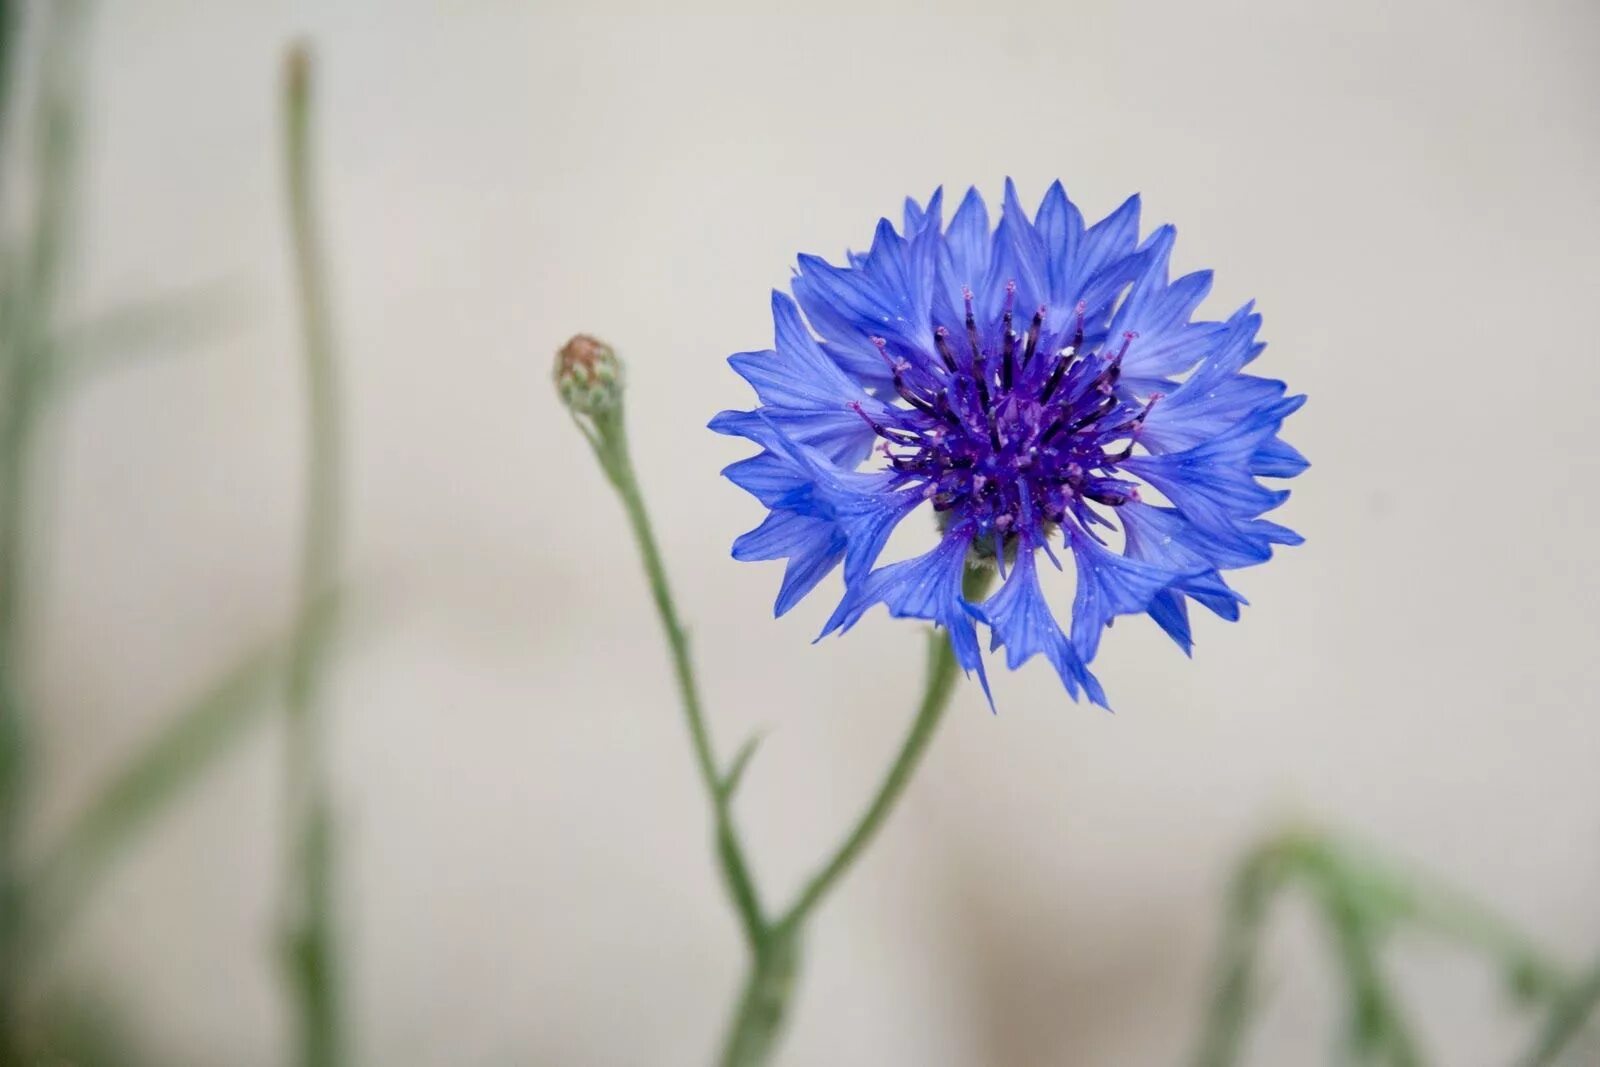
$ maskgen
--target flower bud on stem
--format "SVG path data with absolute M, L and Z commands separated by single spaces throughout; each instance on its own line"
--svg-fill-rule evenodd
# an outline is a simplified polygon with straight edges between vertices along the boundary
M 623 368 L 612 349 L 589 335 L 577 335 L 558 352 L 554 373 L 557 393 L 592 448 L 607 478 L 617 491 L 634 535 L 669 648 L 696 761 L 711 806 L 716 854 L 729 895 L 743 927 L 750 958 L 745 986 L 735 1008 L 718 1061 L 723 1067 L 753 1067 L 768 1062 L 781 1037 L 797 972 L 804 927 L 819 903 L 851 867 L 884 822 L 922 757 L 953 691 L 958 668 L 946 636 L 931 633 L 923 696 L 908 734 L 861 817 L 787 910 L 770 918 L 763 909 L 741 839 L 732 817 L 731 800 L 754 747 L 748 743 L 723 772 L 714 752 L 686 639 L 630 456 L 623 413 Z M 968 597 L 981 599 L 992 578 L 992 570 L 968 573 Z

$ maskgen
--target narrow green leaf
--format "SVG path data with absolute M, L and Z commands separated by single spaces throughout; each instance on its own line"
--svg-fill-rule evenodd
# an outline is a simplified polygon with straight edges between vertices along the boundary
M 737 752 L 721 782 L 721 793 L 725 800 L 733 796 L 739 785 L 746 768 L 763 738 L 764 734 L 756 734 L 748 739 Z
M 214 765 L 242 739 L 248 728 L 264 720 L 283 667 L 284 641 L 276 641 L 250 652 L 206 688 L 176 709 L 156 734 L 105 784 L 37 867 L 25 890 L 30 942 L 36 951 L 66 923 L 116 856 L 200 775 Z
M 213 281 L 112 308 L 90 319 L 63 327 L 57 337 L 55 359 L 51 368 L 52 385 L 59 390 L 98 373 L 135 364 L 148 359 L 180 354 L 215 343 L 234 329 L 241 317 L 243 302 L 241 287 L 233 281 Z

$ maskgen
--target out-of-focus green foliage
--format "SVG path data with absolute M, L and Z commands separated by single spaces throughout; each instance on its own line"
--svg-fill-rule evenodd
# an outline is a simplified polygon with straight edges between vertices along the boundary
M 280 641 L 253 651 L 190 700 L 164 716 L 165 725 L 109 779 L 27 879 L 29 946 L 36 952 L 47 947 L 50 936 L 64 925 L 116 856 L 270 710 L 289 642 Z
M 39 790 L 29 753 L 30 726 L 47 714 L 29 690 L 23 671 L 31 510 L 34 445 L 41 422 L 85 377 L 131 360 L 194 350 L 215 339 L 237 314 L 237 290 L 213 284 L 100 312 L 75 322 L 64 321 L 62 298 L 76 230 L 78 139 L 91 3 L 65 0 L 27 7 L 0 0 L 0 194 L 19 176 L 31 200 L 13 225 L 0 226 L 0 1067 L 62 1063 L 91 1067 L 140 1063 L 112 1012 L 60 988 L 41 988 L 41 976 L 51 945 L 118 856 L 265 717 L 290 664 L 327 645 L 332 581 L 320 581 L 285 636 L 261 644 L 160 720 L 165 724 L 112 775 L 68 829 L 35 859 L 21 850 L 31 799 Z M 18 87 L 14 78 L 26 69 L 31 84 Z M 30 49 L 30 63 L 17 62 L 23 47 Z M 18 100 L 32 104 L 28 115 L 19 114 Z
M 1229 892 L 1223 932 L 1215 964 L 1210 1002 L 1195 1067 L 1231 1067 L 1240 1062 L 1249 1024 L 1262 999 L 1259 975 L 1260 946 L 1271 904 L 1291 888 L 1304 891 L 1326 930 L 1345 991 L 1344 1021 L 1336 1043 L 1339 1063 L 1360 1067 L 1420 1067 L 1428 1060 L 1411 1029 L 1398 994 L 1381 967 L 1381 955 L 1395 933 L 1407 929 L 1433 936 L 1478 953 L 1501 972 L 1508 994 L 1529 1008 L 1548 1013 L 1549 1021 L 1526 1067 L 1551 1067 L 1585 1023 L 1600 995 L 1600 976 L 1578 982 L 1500 916 L 1450 887 L 1407 870 L 1372 850 L 1317 831 L 1292 830 L 1271 836 L 1249 852 L 1239 866 Z

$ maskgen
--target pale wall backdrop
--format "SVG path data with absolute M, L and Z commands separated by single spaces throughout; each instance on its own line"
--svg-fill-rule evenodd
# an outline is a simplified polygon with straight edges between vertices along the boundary
M 632 417 L 643 474 L 695 638 L 722 749 L 768 730 L 739 802 L 763 880 L 784 895 L 854 814 L 910 713 L 922 645 L 915 627 L 874 614 L 847 638 L 811 647 L 826 598 L 771 621 L 779 567 L 733 563 L 727 545 L 759 512 L 717 472 L 743 450 L 702 428 L 713 412 L 748 400 L 724 355 L 770 343 L 767 294 L 803 250 L 839 256 L 907 195 L 1015 180 L 1031 201 L 1057 176 L 1094 217 L 1142 190 L 1148 223 L 1177 222 L 1179 269 L 1216 268 L 1215 313 L 1256 297 L 1270 345 L 1260 367 L 1312 397 L 1287 434 L 1314 462 L 1282 514 L 1309 542 L 1239 581 L 1253 605 L 1239 626 L 1201 620 L 1192 663 L 1141 619 L 1117 627 L 1097 664 L 1119 712 L 1071 704 L 1043 665 L 997 679 L 998 717 L 966 688 L 888 832 L 818 920 L 784 1065 L 1173 1065 L 1190 1046 L 1229 865 L 1256 835 L 1294 817 L 1346 828 L 1473 889 L 1576 964 L 1600 947 L 1600 669 L 1596 294 L 1600 276 L 1600 11 L 1592 2 L 1038 3 L 962 18 L 909 9 L 874 15 L 600 17 L 515 3 L 104 3 L 92 37 L 85 213 L 74 306 L 86 310 L 223 277 L 241 294 L 234 328 L 220 344 L 99 379 L 51 424 L 34 676 L 48 707 L 49 817 L 62 819 L 170 701 L 286 617 L 299 496 L 301 402 L 277 159 L 279 54 L 305 32 L 319 60 L 319 143 L 352 431 L 350 567 L 365 608 L 334 679 L 352 1009 L 365 1064 L 704 1064 L 741 973 L 740 946 L 710 866 L 706 819 L 655 623 L 619 513 L 548 386 L 553 348 L 580 328 L 611 339 L 630 364 Z M 126 863 L 76 933 L 63 971 L 110 991 L 165 1063 L 268 1065 L 283 1060 L 285 1011 L 265 956 L 276 895 L 278 736 L 261 733 Z M 1404 940 L 1395 966 L 1439 1064 L 1503 1065 L 1525 1032 L 1488 972 L 1468 958 Z M 1321 941 L 1291 906 L 1268 953 L 1276 991 L 1251 1054 L 1255 1065 L 1322 1063 L 1337 1010 Z

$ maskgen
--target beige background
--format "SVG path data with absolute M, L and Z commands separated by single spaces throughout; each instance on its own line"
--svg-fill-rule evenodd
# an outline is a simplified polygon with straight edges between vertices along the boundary
M 282 43 L 307 30 L 322 62 L 320 142 L 352 426 L 351 567 L 368 607 L 335 681 L 352 1007 L 366 1064 L 703 1064 L 740 973 L 739 944 L 710 867 L 705 816 L 652 616 L 617 511 L 547 385 L 552 349 L 578 328 L 607 336 L 629 359 L 639 460 L 700 653 L 721 748 L 769 730 L 739 805 L 768 894 L 786 896 L 854 812 L 909 714 L 920 644 L 915 628 L 874 615 L 847 639 L 809 646 L 827 598 L 771 621 L 778 566 L 732 563 L 727 543 L 758 519 L 756 505 L 716 473 L 744 450 L 702 429 L 713 412 L 748 400 L 724 355 L 770 343 L 766 296 L 801 250 L 839 256 L 908 194 L 1016 178 L 1030 201 L 1056 176 L 1094 217 L 1140 189 L 1148 223 L 1179 223 L 1178 267 L 1217 269 L 1214 312 L 1257 297 L 1271 344 L 1261 367 L 1312 396 L 1288 434 L 1315 462 L 1282 515 L 1310 540 L 1239 582 L 1253 604 L 1238 627 L 1202 620 L 1192 663 L 1141 619 L 1116 628 L 1097 665 L 1119 713 L 1070 704 L 1042 665 L 998 678 L 999 717 L 966 689 L 889 832 L 818 919 L 785 1064 L 1176 1064 L 1194 1035 L 1221 887 L 1242 846 L 1286 817 L 1312 817 L 1363 835 L 1481 893 L 1574 964 L 1600 946 L 1600 725 L 1595 716 L 1600 363 L 1593 311 L 1600 270 L 1600 11 L 1591 3 L 1035 4 L 979 18 L 580 18 L 513 4 L 106 3 L 93 38 L 85 229 L 77 305 L 86 311 L 220 277 L 237 284 L 243 313 L 224 343 L 99 379 L 52 420 L 34 661 L 48 720 L 49 821 L 58 823 L 173 700 L 285 618 L 298 503 L 300 402 L 282 232 L 275 90 Z M 261 734 L 122 866 L 75 936 L 62 974 L 111 990 L 165 1063 L 280 1063 L 284 1010 L 263 953 L 275 895 L 277 736 Z M 1504 1064 L 1525 1030 L 1475 960 L 1407 939 L 1393 961 L 1439 1064 Z M 1336 1011 L 1323 948 L 1300 908 L 1287 908 L 1268 958 L 1277 988 L 1250 1062 L 1322 1063 Z

